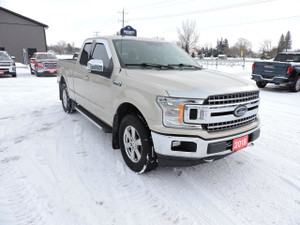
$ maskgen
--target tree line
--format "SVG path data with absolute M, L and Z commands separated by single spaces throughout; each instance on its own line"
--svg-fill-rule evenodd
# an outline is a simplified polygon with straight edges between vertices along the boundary
M 57 42 L 57 44 L 47 46 L 48 50 L 54 51 L 57 54 L 63 55 L 64 54 L 72 54 L 72 56 L 75 52 L 79 52 L 80 49 L 77 47 L 75 47 L 75 43 L 73 42 L 69 43 L 65 42 L 67 41 L 61 40 Z
M 195 21 L 186 20 L 182 22 L 181 27 L 177 28 L 178 40 L 176 44 L 193 56 L 200 55 L 200 56 L 211 57 L 211 56 L 216 57 L 221 54 L 224 54 L 230 57 L 266 57 L 274 58 L 278 52 L 287 51 L 292 49 L 292 40 L 290 31 L 287 32 L 286 35 L 282 34 L 277 45 L 273 46 L 271 40 L 267 39 L 262 41 L 260 45 L 259 53 L 258 55 L 252 51 L 252 42 L 243 37 L 239 38 L 237 42 L 233 45 L 229 47 L 229 42 L 227 38 L 222 38 L 217 40 L 216 46 L 214 46 L 207 44 L 202 45 L 200 48 L 198 44 L 199 38 L 199 34 L 197 30 L 196 23 Z

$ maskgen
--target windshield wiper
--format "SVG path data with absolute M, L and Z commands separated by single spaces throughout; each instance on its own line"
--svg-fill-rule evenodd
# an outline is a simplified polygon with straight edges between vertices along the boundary
M 199 66 L 198 66 L 187 64 L 179 63 L 181 64 L 169 64 L 167 65 L 173 67 L 176 66 L 180 68 L 187 67 L 189 68 L 200 69 L 202 68 Z
M 161 69 L 164 68 L 169 69 L 173 69 L 173 67 L 168 65 L 159 64 L 149 63 L 137 63 L 135 64 L 125 64 L 126 68 L 128 66 L 133 66 L 148 67 L 152 67 Z

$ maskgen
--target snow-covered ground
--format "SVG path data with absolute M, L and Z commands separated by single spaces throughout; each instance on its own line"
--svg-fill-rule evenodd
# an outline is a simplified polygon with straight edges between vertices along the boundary
M 248 225 L 295 225 L 300 223 L 300 93 L 291 93 L 286 88 L 269 85 L 261 91 L 261 101 L 260 114 L 262 123 L 261 136 L 253 146 L 213 163 L 184 168 L 158 168 L 154 171 L 143 175 L 136 174 L 126 167 L 119 151 L 111 148 L 111 135 L 104 133 L 79 114 L 64 114 L 58 96 L 58 87 L 55 78 L 44 77 L 38 78 L 29 74 L 29 69 L 18 67 L 18 78 L 0 78 L 0 225 L 26 225 L 30 224 L 49 225 L 195 225 L 243 224 Z M 240 67 L 218 67 L 220 71 L 230 72 L 245 79 L 250 79 L 251 62 L 244 70 Z

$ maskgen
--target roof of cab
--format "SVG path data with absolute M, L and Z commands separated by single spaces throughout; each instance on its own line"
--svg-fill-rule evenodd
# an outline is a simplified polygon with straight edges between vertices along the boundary
M 100 36 L 89 38 L 86 39 L 85 42 L 89 40 L 105 39 L 110 40 L 131 40 L 144 41 L 161 42 L 166 42 L 165 40 L 154 38 L 143 38 L 139 37 L 125 36 L 115 35 L 111 35 L 113 36 Z

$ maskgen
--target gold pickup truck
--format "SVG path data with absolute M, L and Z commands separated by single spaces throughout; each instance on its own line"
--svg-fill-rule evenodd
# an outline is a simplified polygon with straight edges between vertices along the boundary
M 85 40 L 77 59 L 71 60 L 59 60 L 58 65 L 58 72 L 59 94 L 63 108 L 67 114 L 77 110 L 106 132 L 112 132 L 112 148 L 121 149 L 122 155 L 126 163 L 131 170 L 141 173 L 149 171 L 160 165 L 190 166 L 205 162 L 214 161 L 246 147 L 260 136 L 260 124 L 258 115 L 259 101 L 259 90 L 249 82 L 221 72 L 202 69 L 200 65 L 191 57 L 176 45 L 160 40 L 131 37 L 110 36 L 91 38 Z

